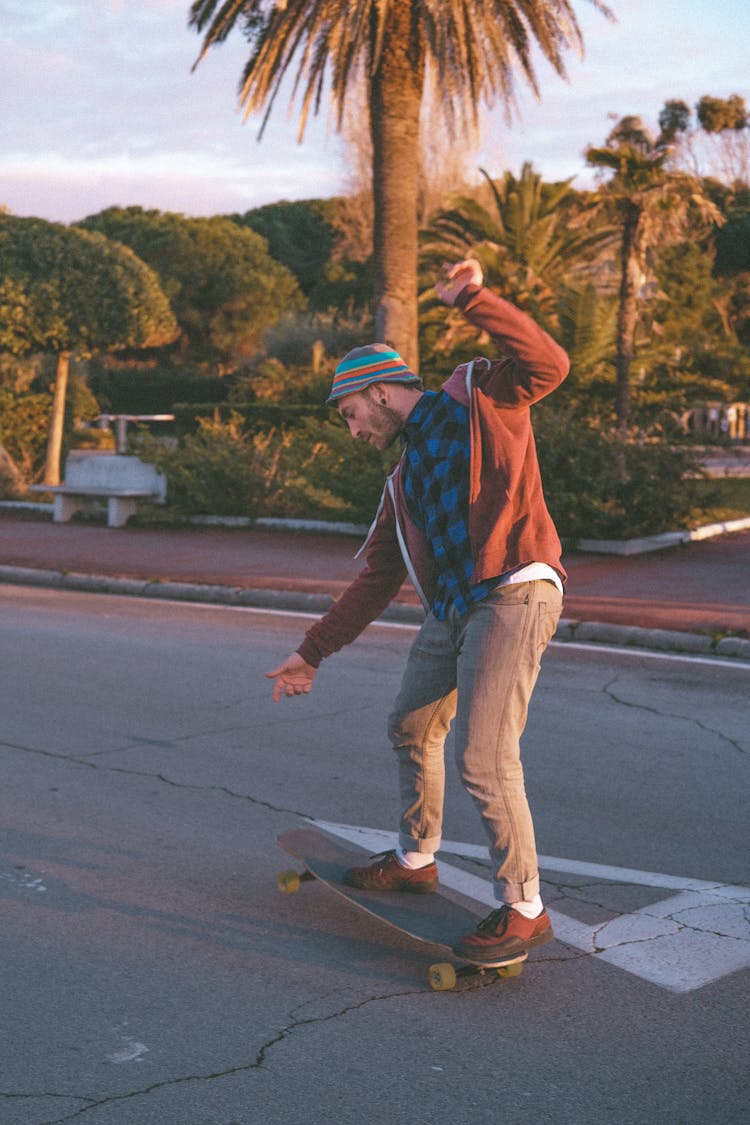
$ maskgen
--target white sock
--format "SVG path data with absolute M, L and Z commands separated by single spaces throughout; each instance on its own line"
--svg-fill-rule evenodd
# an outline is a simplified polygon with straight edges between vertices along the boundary
M 536 918 L 543 912 L 543 905 L 541 897 L 538 893 L 533 899 L 525 901 L 519 901 L 508 904 L 525 918 L 531 920 Z
M 434 862 L 434 853 L 422 853 L 410 851 L 406 851 L 399 846 L 396 850 L 396 855 L 399 863 L 404 867 L 411 870 L 418 870 Z

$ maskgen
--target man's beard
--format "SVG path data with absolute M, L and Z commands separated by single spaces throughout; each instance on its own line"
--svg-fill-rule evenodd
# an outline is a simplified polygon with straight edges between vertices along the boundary
M 370 444 L 374 444 L 379 449 L 383 450 L 393 444 L 403 428 L 403 421 L 399 413 L 388 406 L 371 399 L 368 409 L 366 423 L 368 432 L 370 436 Z

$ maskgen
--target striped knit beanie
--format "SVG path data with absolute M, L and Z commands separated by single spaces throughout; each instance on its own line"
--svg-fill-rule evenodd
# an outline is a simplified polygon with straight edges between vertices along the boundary
M 332 404 L 345 395 L 361 391 L 371 384 L 382 382 L 391 383 L 421 384 L 420 378 L 412 372 L 398 353 L 387 345 L 377 343 L 353 349 L 347 353 L 335 369 L 332 387 L 327 403 Z

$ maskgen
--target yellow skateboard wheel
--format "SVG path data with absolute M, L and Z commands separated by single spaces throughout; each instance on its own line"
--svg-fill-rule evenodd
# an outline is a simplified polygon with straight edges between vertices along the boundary
M 507 965 L 497 967 L 496 971 L 498 976 L 505 978 L 513 978 L 521 975 L 523 968 L 523 962 L 517 962 Z
M 283 894 L 294 894 L 299 890 L 301 880 L 298 872 L 294 870 L 286 870 L 278 874 L 277 879 L 278 890 Z
M 452 990 L 456 984 L 456 972 L 454 966 L 449 963 L 438 963 L 431 966 L 429 970 L 428 977 L 431 988 L 436 991 L 443 991 Z

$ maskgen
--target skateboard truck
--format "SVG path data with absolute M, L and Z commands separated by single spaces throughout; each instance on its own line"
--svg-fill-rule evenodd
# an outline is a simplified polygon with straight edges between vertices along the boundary
M 437 963 L 430 966 L 428 972 L 428 981 L 432 989 L 436 991 L 449 991 L 455 988 L 458 978 L 495 972 L 499 978 L 511 978 L 520 976 L 527 956 L 524 954 L 519 957 L 494 966 L 482 965 L 473 962 L 464 964 L 458 967 L 449 962 Z

